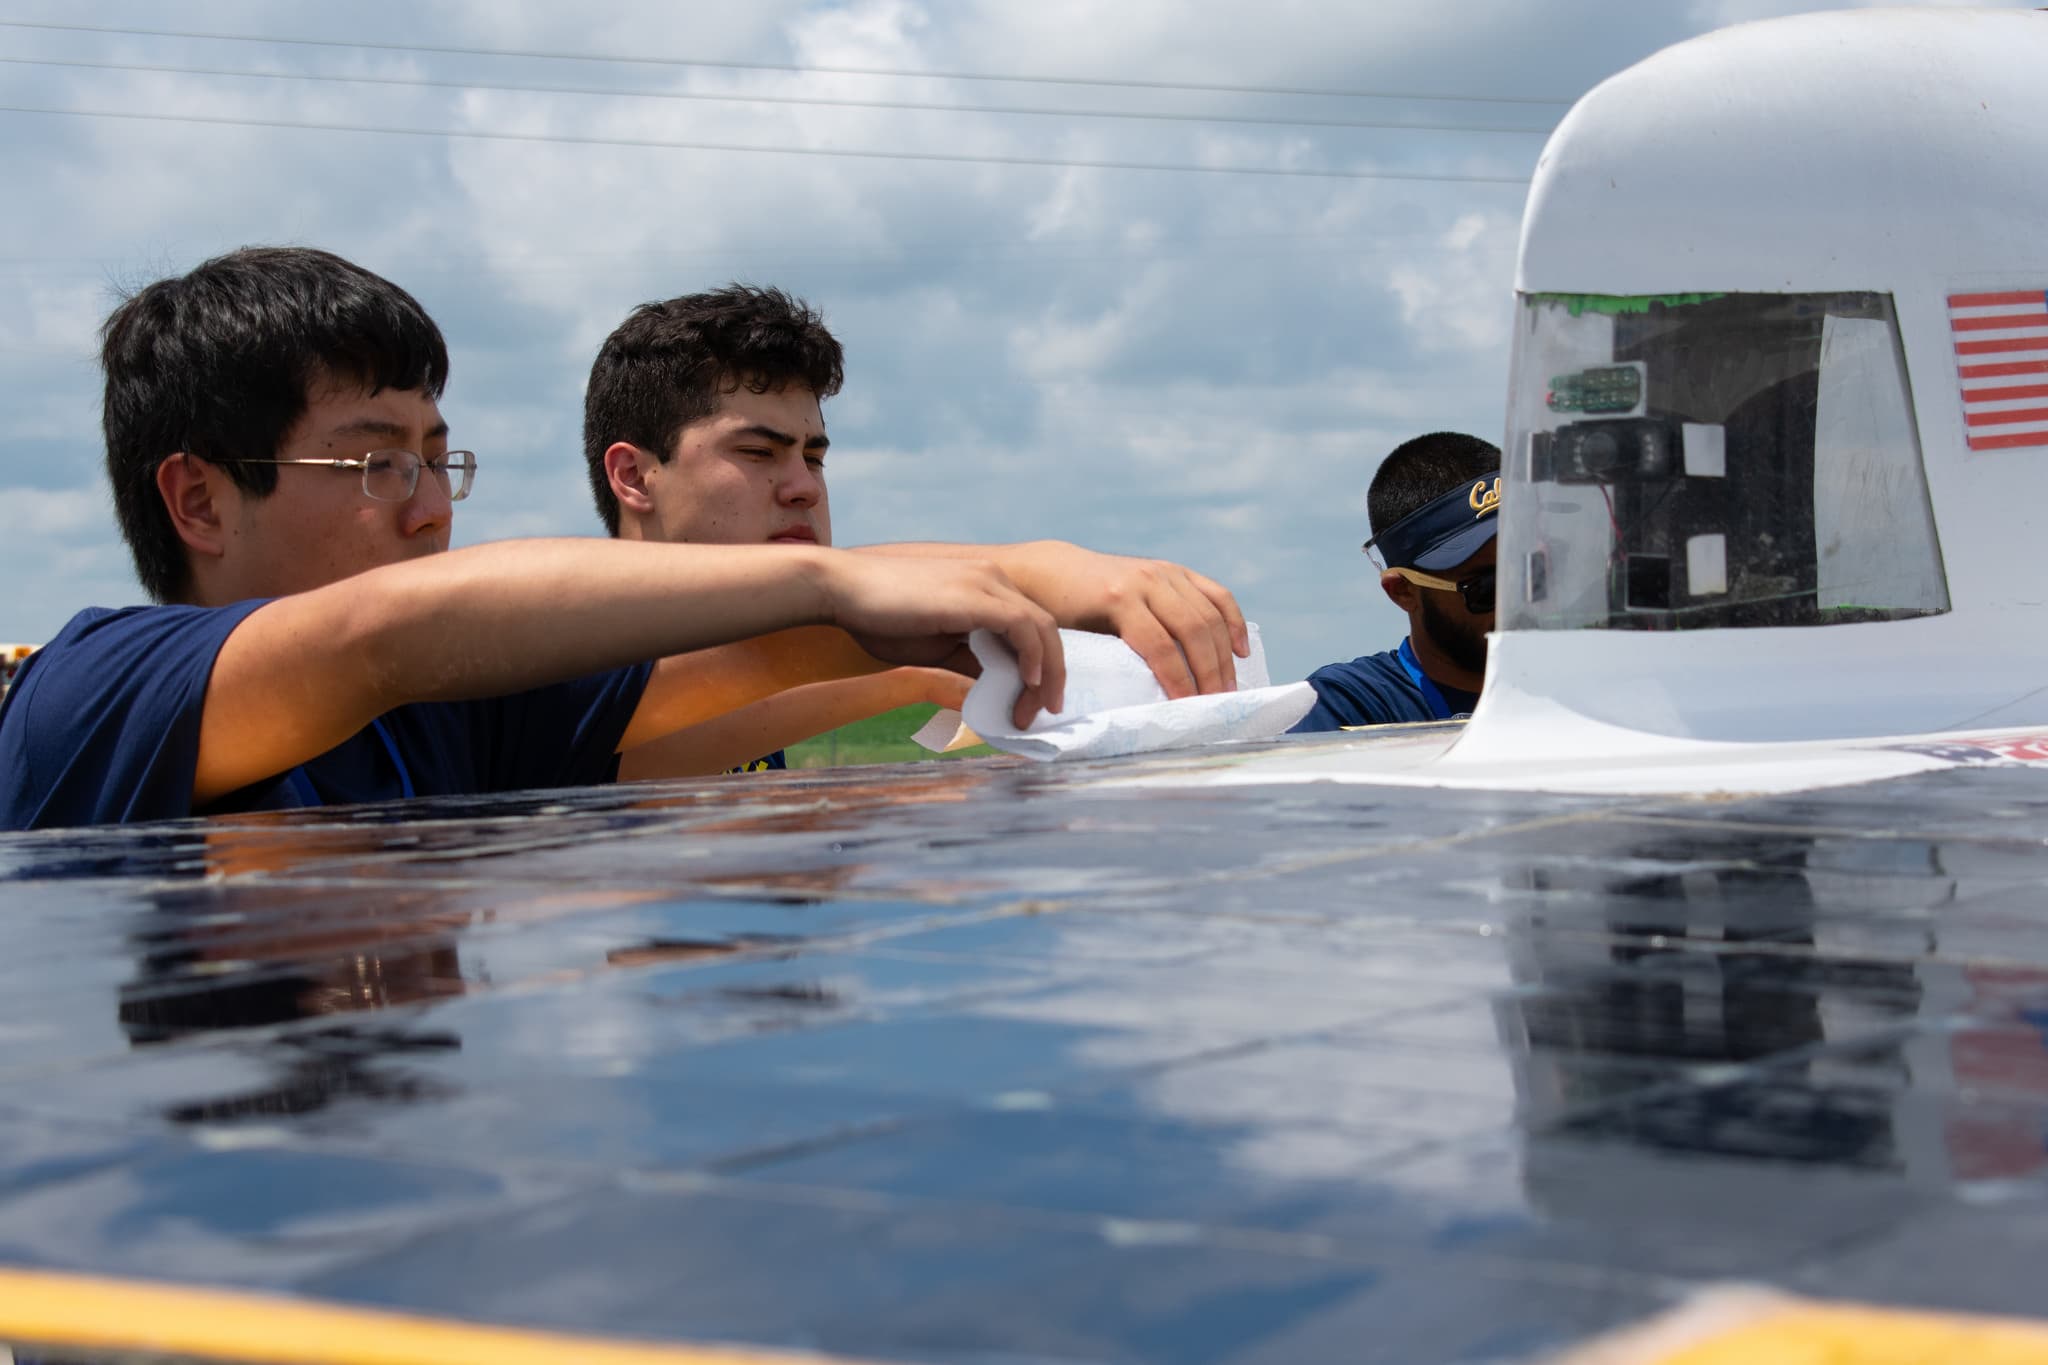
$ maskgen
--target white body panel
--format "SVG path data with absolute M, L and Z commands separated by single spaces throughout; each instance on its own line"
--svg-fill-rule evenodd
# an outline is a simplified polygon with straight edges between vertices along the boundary
M 1902 10 L 1838 12 L 1738 26 L 1668 49 L 1603 83 L 1572 109 L 1543 152 L 1527 205 L 1515 286 L 1521 294 L 1882 293 L 1893 298 L 1951 611 L 1918 619 L 1773 629 L 1511 631 L 1494 635 L 1482 700 L 1462 738 L 1377 742 L 1227 763 L 1211 781 L 1327 780 L 1592 791 L 1756 791 L 1864 780 L 1942 765 L 1879 738 L 2048 724 L 2048 446 L 1975 452 L 1967 446 L 1948 302 L 1951 293 L 2048 288 L 2048 12 Z M 1503 504 L 1520 492 L 1511 449 Z M 1884 549 L 1859 546 L 1863 573 Z
M 1968 450 L 1946 300 L 1951 292 L 2048 287 L 2048 12 L 1900 10 L 1829 13 L 1734 27 L 1669 49 L 1601 84 L 1569 113 L 1542 156 L 1525 215 L 1516 284 L 1519 293 L 1886 292 L 1894 298 L 1952 610 L 1932 619 L 1816 629 L 1690 632 L 1603 639 L 1604 632 L 1500 635 L 1474 733 L 1487 729 L 1496 680 L 1617 724 L 1705 738 L 1754 739 L 1897 733 L 2048 719 L 2048 449 Z M 1613 696 L 1621 678 L 1647 692 L 1634 700 Z

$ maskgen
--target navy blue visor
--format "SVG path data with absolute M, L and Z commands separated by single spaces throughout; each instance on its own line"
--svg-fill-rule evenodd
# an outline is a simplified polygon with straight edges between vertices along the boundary
M 1495 537 L 1501 480 L 1497 473 L 1452 490 L 1436 498 L 1366 542 L 1364 548 L 1384 568 L 1412 567 L 1430 571 L 1448 570 L 1464 562 Z

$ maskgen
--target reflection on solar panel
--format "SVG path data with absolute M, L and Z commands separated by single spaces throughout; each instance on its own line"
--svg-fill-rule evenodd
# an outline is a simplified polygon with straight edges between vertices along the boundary
M 1731 1277 L 1820 1298 L 2036 1315 L 2048 1158 L 2048 775 L 2022 768 L 1945 772 L 1815 796 L 1664 801 L 1311 785 L 1160 791 L 1105 783 L 1213 761 L 1199 756 L 1044 768 L 1002 759 L 0 838 L 0 1261 L 15 1270 L 175 1284 L 578 1337 L 905 1360 L 1530 1360 L 1651 1317 Z M 28 1341 L 33 1294 L 0 1280 L 0 1337 Z

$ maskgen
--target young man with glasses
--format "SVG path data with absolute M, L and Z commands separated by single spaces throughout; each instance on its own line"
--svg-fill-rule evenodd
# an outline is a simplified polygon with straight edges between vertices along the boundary
M 840 391 L 843 350 L 814 308 L 780 290 L 736 285 L 639 306 L 606 338 L 594 362 L 586 390 L 584 440 L 587 470 L 599 514 L 612 534 L 627 541 L 808 547 L 833 544 L 822 401 Z M 1234 684 L 1233 659 L 1248 649 L 1241 613 L 1230 593 L 1211 579 L 1168 562 L 1095 553 L 1060 541 L 999 546 L 900 545 L 877 547 L 889 555 L 985 555 L 1066 625 L 1119 634 L 1150 663 L 1170 697 L 1227 689 Z M 794 688 L 622 756 L 621 777 L 660 777 L 781 766 L 783 745 L 916 701 L 959 706 L 967 683 L 957 673 L 900 667 Z
M 449 371 L 441 334 L 415 300 L 392 284 L 324 251 L 251 247 L 145 288 L 120 306 L 103 327 L 104 427 L 117 514 L 153 607 L 83 611 L 26 663 L 0 710 L 0 829 L 45 828 L 434 794 L 463 794 L 609 781 L 626 750 L 813 675 L 835 653 L 923 666 L 956 657 L 965 631 L 988 627 L 1017 649 L 1028 680 L 1017 721 L 1061 700 L 1065 674 L 1054 617 L 987 561 L 852 555 L 815 547 L 648 545 L 584 539 L 512 541 L 448 551 L 452 504 L 469 491 L 477 460 L 450 445 L 437 404 Z
M 1325 666 L 1309 676 L 1319 701 L 1295 731 L 1322 731 L 1387 723 L 1444 720 L 1471 714 L 1481 689 L 1495 604 L 1494 587 L 1500 451 L 1490 443 L 1468 435 L 1441 431 L 1412 439 L 1387 455 L 1367 493 L 1373 536 L 1364 548 L 1380 569 L 1380 588 L 1409 617 L 1410 633 L 1397 649 Z

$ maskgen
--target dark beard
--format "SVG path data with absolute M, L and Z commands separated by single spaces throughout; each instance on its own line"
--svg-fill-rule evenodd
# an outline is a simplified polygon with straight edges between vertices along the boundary
M 1469 617 L 1460 620 L 1451 618 L 1429 595 L 1421 599 L 1422 630 L 1442 654 L 1461 668 L 1483 675 L 1488 651 L 1488 644 L 1485 631 Z

